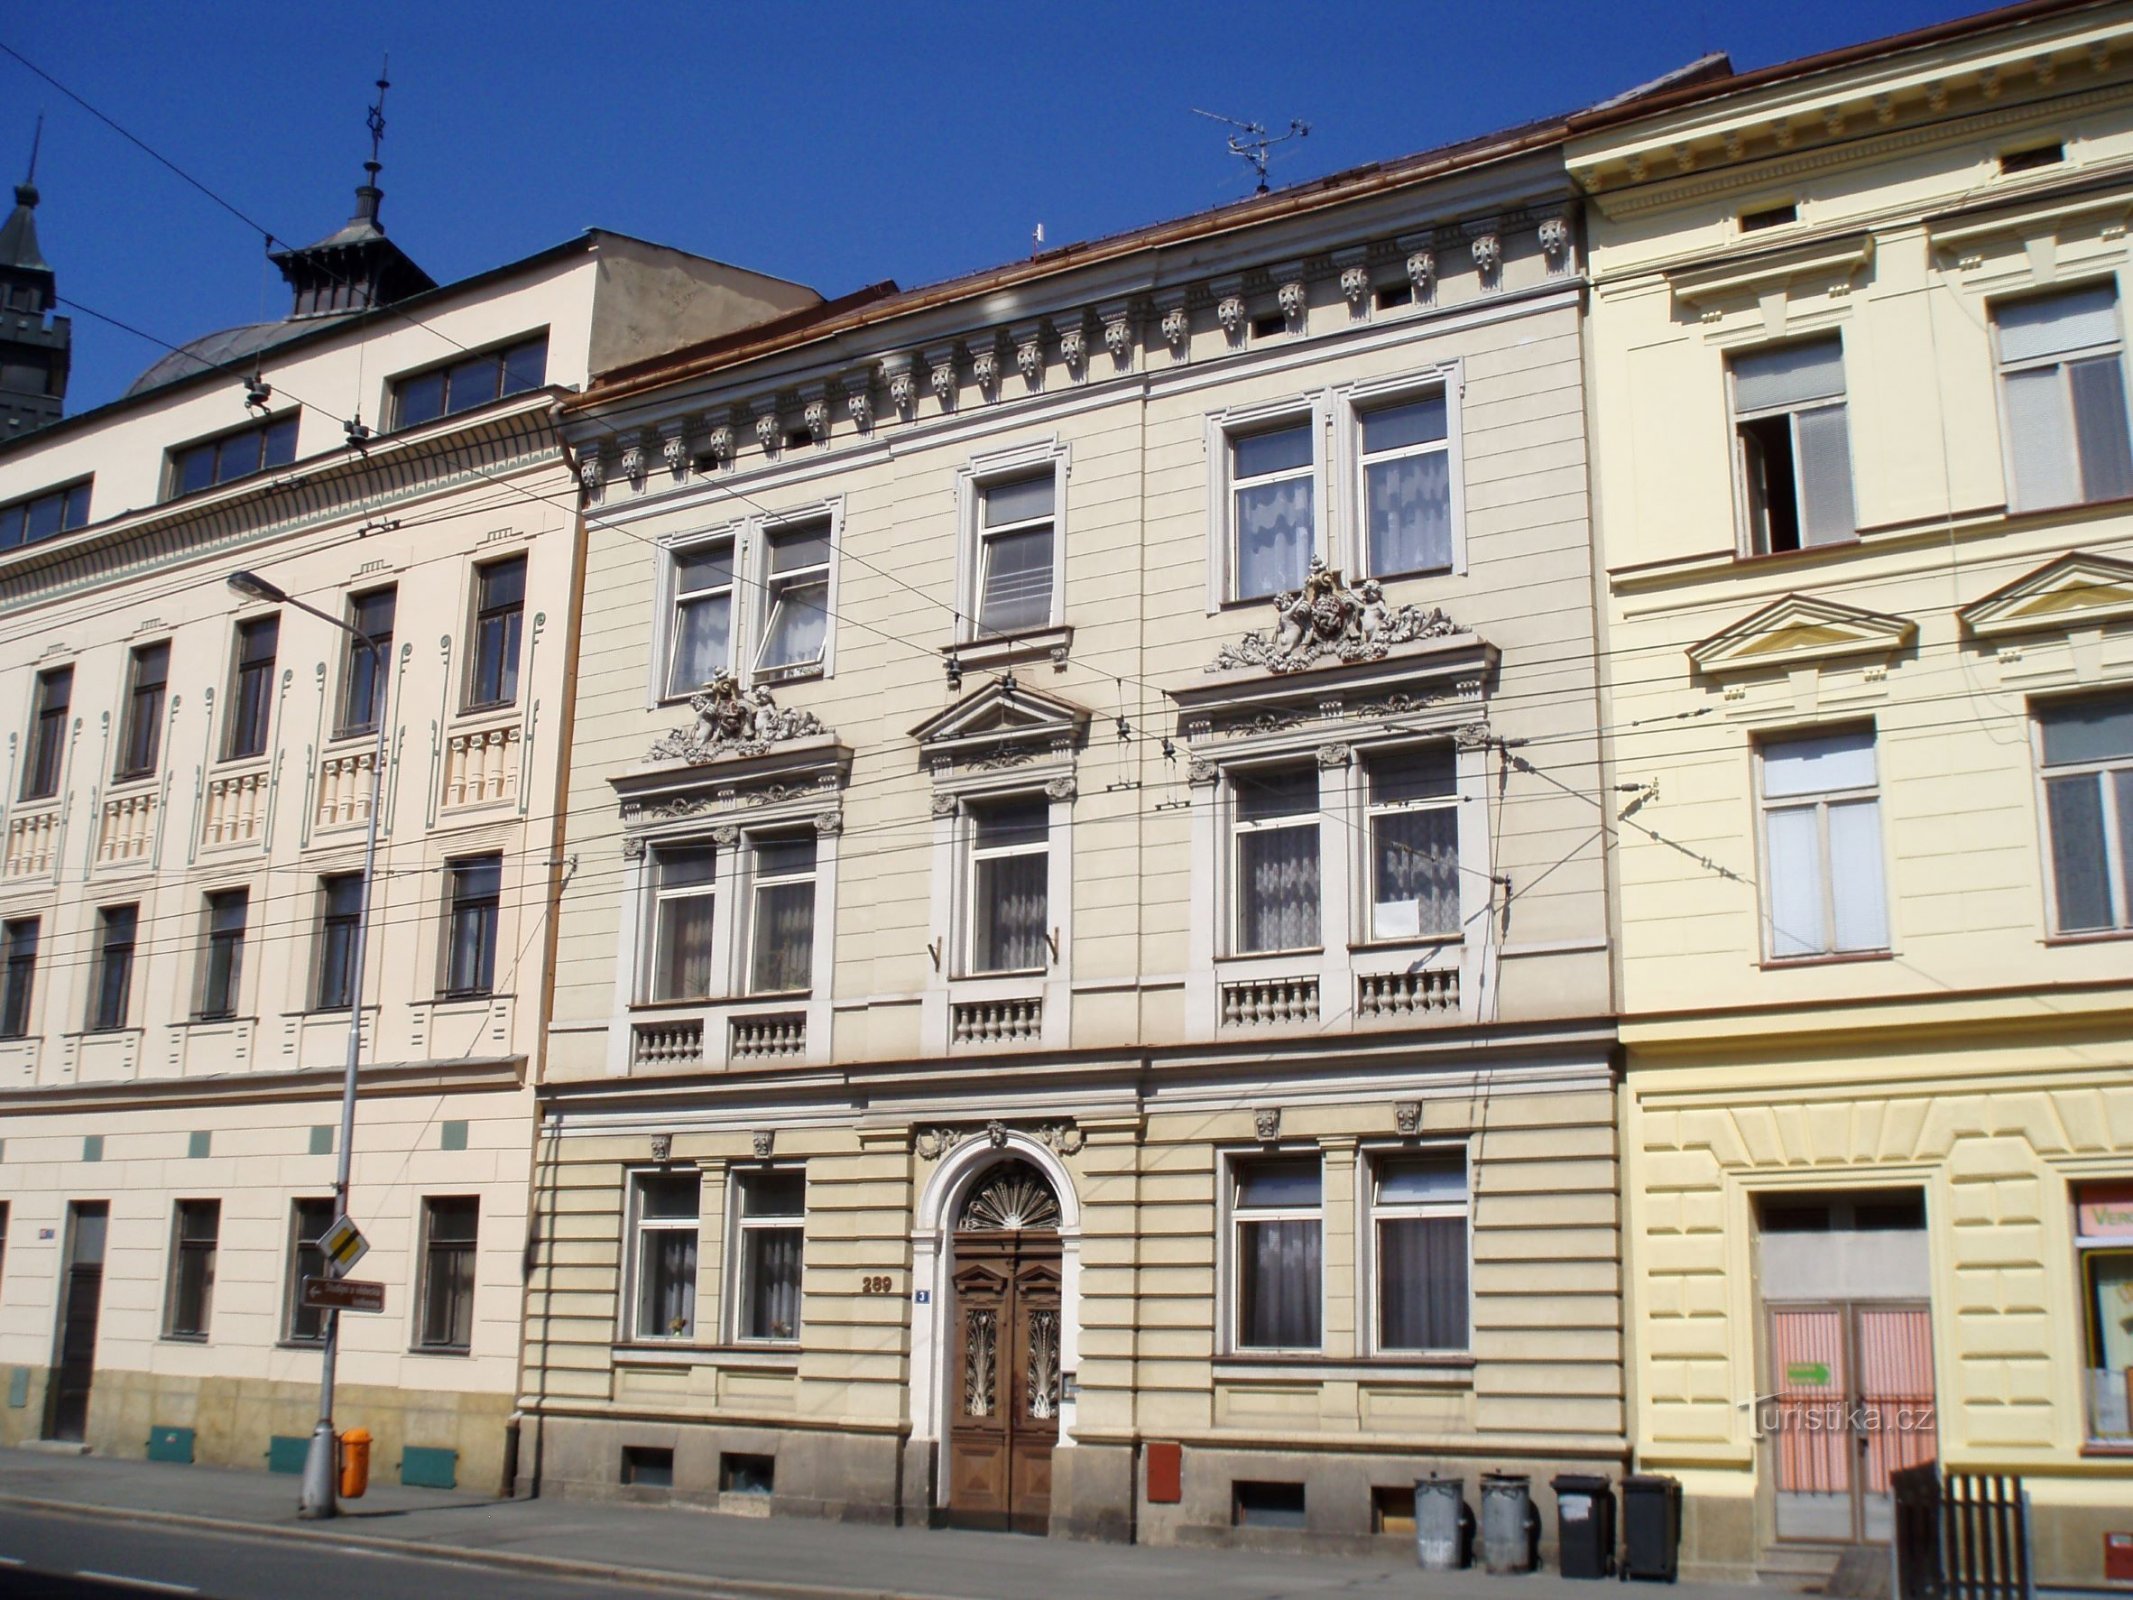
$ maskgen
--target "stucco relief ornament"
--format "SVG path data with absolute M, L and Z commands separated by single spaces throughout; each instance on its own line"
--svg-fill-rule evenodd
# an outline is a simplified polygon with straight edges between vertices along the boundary
M 954 363 L 951 358 L 934 362 L 930 371 L 930 384 L 939 404 L 945 409 L 952 407 L 956 389 L 956 375 Z
M 1539 246 L 1551 269 L 1560 270 L 1566 260 L 1570 246 L 1570 230 L 1568 220 L 1559 216 L 1541 220 L 1538 229 Z
M 1426 248 L 1413 251 L 1407 256 L 1405 264 L 1408 276 L 1415 293 L 1418 297 L 1427 295 L 1436 271 L 1435 252 Z
M 1321 557 L 1313 556 L 1303 587 L 1274 596 L 1277 624 L 1271 632 L 1252 632 L 1239 642 L 1224 645 L 1206 669 L 1210 672 L 1257 667 L 1279 675 L 1334 660 L 1346 663 L 1383 659 L 1393 645 L 1451 636 L 1465 631 L 1441 609 L 1424 611 L 1412 604 L 1391 607 L 1377 581 L 1366 579 L 1350 590 Z
M 1042 1125 L 1038 1131 L 1045 1144 L 1056 1152 L 1069 1156 L 1077 1154 L 1086 1146 L 1086 1133 L 1073 1122 Z
M 681 431 L 676 431 L 665 436 L 662 442 L 662 462 L 670 473 L 678 475 L 685 471 L 686 461 L 685 441 Z
M 814 820 L 818 835 L 827 836 L 841 834 L 843 827 L 843 816 L 840 809 L 830 808 L 816 813 Z
M 774 1130 L 757 1130 L 752 1135 L 752 1148 L 756 1160 L 768 1160 L 772 1153 L 774 1142 Z
M 1130 317 L 1124 314 L 1117 314 L 1106 319 L 1103 328 L 1104 341 L 1108 352 L 1114 360 L 1123 361 L 1130 352 L 1132 332 Z
M 1189 334 L 1189 317 L 1186 307 L 1182 304 L 1171 306 L 1164 311 L 1160 325 L 1162 334 L 1168 344 L 1175 350 L 1183 347 Z
M 1256 1136 L 1263 1142 L 1273 1142 L 1279 1140 L 1282 1111 L 1277 1107 L 1255 1109 L 1254 1116 Z
M 1277 289 L 1277 303 L 1284 317 L 1293 322 L 1303 317 L 1307 307 L 1307 286 L 1301 278 L 1282 282 Z
M 589 452 L 579 459 L 579 477 L 581 485 L 588 492 L 597 493 L 601 486 L 604 473 L 604 465 L 599 455 L 595 452 Z
M 777 445 L 780 425 L 776 411 L 767 411 L 755 417 L 754 428 L 759 444 L 766 452 L 774 451 Z
M 892 405 L 900 412 L 907 413 L 916 405 L 916 386 L 914 373 L 907 367 L 900 367 L 888 372 L 888 389 Z
M 1395 1102 L 1393 1107 L 1397 1131 L 1402 1136 L 1411 1137 L 1419 1133 L 1422 1105 L 1417 1101 Z
M 984 390 L 990 391 L 997 385 L 999 377 L 999 355 L 996 345 L 982 344 L 972 348 L 972 369 L 975 382 Z
M 1491 232 L 1479 235 L 1473 239 L 1471 247 L 1472 258 L 1478 272 L 1485 276 L 1493 275 L 1500 269 L 1502 258 L 1501 240 L 1498 234 Z
M 1234 293 L 1221 296 L 1216 308 L 1218 321 L 1226 334 L 1234 336 L 1241 329 L 1244 319 L 1245 305 L 1242 296 Z
M 1359 305 L 1369 291 L 1370 279 L 1368 269 L 1360 263 L 1344 267 L 1341 271 L 1339 281 L 1341 292 L 1352 306 Z
M 734 434 L 731 425 L 720 424 L 710 429 L 706 437 L 706 452 L 716 464 L 728 463 L 734 455 Z
M 1017 369 L 1026 383 L 1035 383 L 1041 371 L 1042 363 L 1041 337 L 1033 334 L 1018 341 L 1016 348 Z
M 818 444 L 826 442 L 830 429 L 830 415 L 828 402 L 824 397 L 808 400 L 804 408 L 803 422 L 812 439 Z
M 1070 370 L 1078 370 L 1087 359 L 1086 330 L 1077 324 L 1060 329 L 1058 337 L 1061 359 Z
M 963 1130 L 945 1127 L 918 1129 L 913 1140 L 916 1153 L 923 1159 L 929 1161 L 936 1160 L 959 1143 L 965 1135 Z
M 624 478 L 633 483 L 640 481 L 645 475 L 645 457 L 642 448 L 633 444 L 623 451 L 620 458 L 620 469 Z
M 847 407 L 855 427 L 861 432 L 868 431 L 872 422 L 872 392 L 870 383 L 864 378 L 851 380 L 846 389 Z
M 778 707 L 765 687 L 744 693 L 734 675 L 722 668 L 702 691 L 692 697 L 690 704 L 697 717 L 692 727 L 672 730 L 656 742 L 646 757 L 651 761 L 702 762 L 722 755 L 759 755 L 775 744 L 824 733 L 824 727 L 812 713 Z

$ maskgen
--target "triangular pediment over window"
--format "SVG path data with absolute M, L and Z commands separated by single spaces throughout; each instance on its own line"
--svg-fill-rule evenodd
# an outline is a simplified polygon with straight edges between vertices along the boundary
M 2133 617 L 2133 564 L 2078 550 L 2057 559 L 1960 610 L 1959 615 L 1970 634 L 1980 637 L 2069 630 L 2097 626 Z
M 1917 624 L 1909 618 L 1883 614 L 1811 596 L 1789 594 L 1688 649 L 1690 660 L 1699 671 L 1715 678 L 1771 668 L 1780 669 L 1849 656 L 1889 656 L 1909 646 L 1916 637 Z
M 1071 748 L 1079 744 L 1093 715 L 1088 708 L 1006 677 L 990 681 L 910 731 L 927 759 L 976 757 L 987 752 L 1030 747 Z

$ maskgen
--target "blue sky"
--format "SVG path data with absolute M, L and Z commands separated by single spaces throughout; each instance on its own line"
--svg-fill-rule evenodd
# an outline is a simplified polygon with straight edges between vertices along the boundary
M 1052 245 L 1093 237 L 1242 197 L 1252 180 L 1196 106 L 1277 126 L 1305 117 L 1310 138 L 1280 146 L 1272 176 L 1277 187 L 1583 105 L 1718 48 L 1742 70 L 1923 25 L 1971 10 L 1915 0 L 1809 0 L 1759 7 L 1661 1 L 1313 4 L 1305 0 L 1059 0 L 1042 7 L 995 4 L 510 4 L 391 0 L 349 7 L 71 1 L 8 9 L 0 37 L 282 237 L 308 243 L 345 219 L 368 145 L 362 122 L 382 53 L 391 53 L 384 218 L 391 234 L 440 281 L 473 273 L 601 225 L 800 280 L 831 295 L 888 276 L 909 287 L 1026 254 L 1038 222 Z M 287 297 L 255 234 L 5 56 L 0 55 L 0 181 L 20 178 L 37 110 L 47 112 L 38 226 L 65 296 L 170 341 L 284 313 Z M 71 413 L 114 397 L 161 349 L 77 312 Z

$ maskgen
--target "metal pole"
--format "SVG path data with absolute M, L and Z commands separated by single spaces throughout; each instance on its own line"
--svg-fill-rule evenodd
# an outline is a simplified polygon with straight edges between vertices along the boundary
M 360 1055 L 365 957 L 372 899 L 386 744 L 389 682 L 385 652 L 361 630 L 322 612 L 291 602 L 349 632 L 371 652 L 374 675 L 376 738 L 363 867 L 363 888 L 351 962 L 350 1019 L 345 1063 L 335 1187 L 336 1218 L 347 1215 Z M 326 1309 L 325 1316 L 319 1415 L 308 1449 L 299 1499 L 299 1518 L 322 1519 L 337 1515 L 335 1441 L 333 1418 L 339 1310 Z M 328 1262 L 328 1275 L 338 1276 Z

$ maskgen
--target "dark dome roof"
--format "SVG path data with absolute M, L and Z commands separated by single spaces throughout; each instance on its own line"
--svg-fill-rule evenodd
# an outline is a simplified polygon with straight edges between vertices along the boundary
M 281 321 L 236 326 L 197 338 L 163 356 L 139 376 L 125 392 L 130 398 L 166 384 L 217 369 L 241 366 L 248 358 L 287 339 L 309 333 L 336 318 L 312 318 L 300 323 Z

